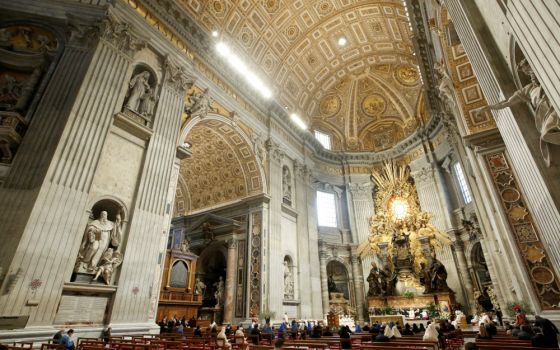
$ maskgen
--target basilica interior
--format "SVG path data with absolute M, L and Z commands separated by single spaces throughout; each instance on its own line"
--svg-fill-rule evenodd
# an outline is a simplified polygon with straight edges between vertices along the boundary
M 192 319 L 201 326 L 310 321 L 339 326 L 398 320 L 470 320 L 483 314 L 513 323 L 521 308 L 530 320 L 537 314 L 560 325 L 560 120 L 556 111 L 560 110 L 560 5 L 556 0 L 0 0 L 0 217 L 0 342 L 47 342 L 58 330 L 73 328 L 76 337 L 97 337 L 109 326 L 114 336 L 160 334 L 162 320 Z

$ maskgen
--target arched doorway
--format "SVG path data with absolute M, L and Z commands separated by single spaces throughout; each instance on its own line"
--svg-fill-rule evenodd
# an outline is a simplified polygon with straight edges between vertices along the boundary
M 226 257 L 224 252 L 218 247 L 214 247 L 210 246 L 203 250 L 198 260 L 198 269 L 196 275 L 206 286 L 203 296 L 203 307 L 209 307 L 213 308 L 220 304 L 218 299 L 217 301 L 217 292 L 221 281 L 225 281 L 226 273 Z

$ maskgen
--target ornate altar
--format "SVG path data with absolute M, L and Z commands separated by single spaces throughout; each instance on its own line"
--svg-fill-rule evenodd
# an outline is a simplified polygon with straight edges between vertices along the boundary
M 171 317 L 175 315 L 179 318 L 184 316 L 188 319 L 192 317 L 198 318 L 198 311 L 202 304 L 202 295 L 205 286 L 195 277 L 196 265 L 198 256 L 193 253 L 189 250 L 188 241 L 184 240 L 182 242 L 171 249 L 167 249 L 163 274 L 159 301 L 157 319 L 161 319 L 166 316 Z
M 449 313 L 454 302 L 454 292 L 446 285 L 447 273 L 445 267 L 436 257 L 436 252 L 450 243 L 449 237 L 430 224 L 431 214 L 420 210 L 416 189 L 410 176 L 408 167 L 389 162 L 384 164 L 382 172 L 372 172 L 372 181 L 376 182 L 375 205 L 376 213 L 370 220 L 370 234 L 367 241 L 360 245 L 359 250 L 362 256 L 373 255 L 380 261 L 388 262 L 381 266 L 373 263 L 367 279 L 369 284 L 368 295 L 368 305 L 370 310 L 381 309 L 387 310 L 389 306 L 396 309 L 424 308 L 432 302 L 439 307 L 440 311 Z

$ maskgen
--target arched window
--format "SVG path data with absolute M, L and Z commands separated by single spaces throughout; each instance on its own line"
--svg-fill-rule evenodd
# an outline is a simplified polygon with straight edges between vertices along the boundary
M 170 281 L 168 286 L 175 288 L 186 288 L 187 284 L 188 274 L 188 269 L 187 265 L 184 261 L 180 260 L 174 263 L 172 267 Z

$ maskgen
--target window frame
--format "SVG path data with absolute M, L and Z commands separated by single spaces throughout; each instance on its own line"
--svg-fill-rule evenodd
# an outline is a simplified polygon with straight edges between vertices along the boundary
M 473 202 L 472 192 L 470 188 L 463 168 L 459 161 L 458 162 L 453 163 L 453 170 L 454 178 L 461 200 L 464 205 L 467 205 Z
M 314 129 L 314 136 L 317 141 L 322 145 L 324 149 L 328 150 L 332 150 L 332 139 L 331 135 L 327 133 L 317 129 Z M 328 141 L 328 145 L 326 146 L 321 139 L 323 137 Z
M 318 227 L 331 228 L 338 228 L 339 223 L 338 210 L 337 197 L 335 192 L 332 192 L 318 189 L 316 192 L 316 201 L 317 223 Z M 329 224 L 325 225 L 325 219 L 321 220 L 320 210 L 319 205 L 319 193 L 333 197 L 332 198 L 333 210 L 332 215 L 333 213 L 332 219 L 327 219 L 334 223 L 334 227 Z

